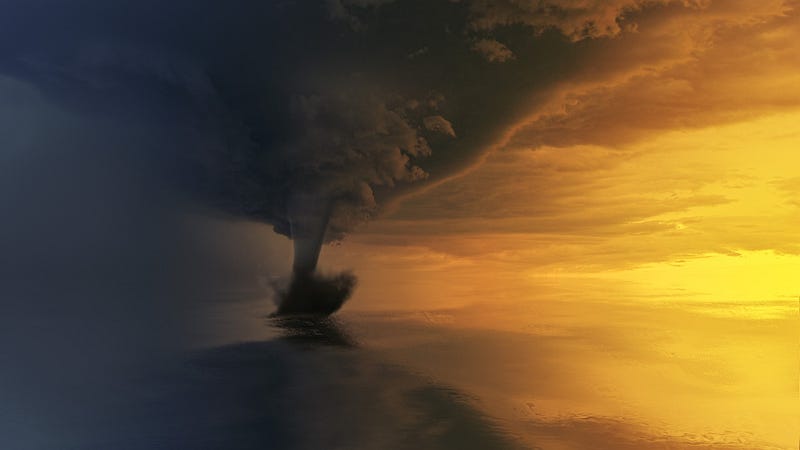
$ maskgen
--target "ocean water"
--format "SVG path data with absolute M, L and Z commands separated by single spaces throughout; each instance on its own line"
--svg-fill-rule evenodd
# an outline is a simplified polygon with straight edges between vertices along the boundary
M 154 357 L 107 380 L 102 374 L 86 384 L 78 383 L 58 402 L 47 396 L 52 408 L 4 410 L 4 449 L 608 449 L 789 449 L 797 446 L 798 413 L 797 305 L 787 301 L 744 306 L 729 304 L 582 303 L 556 302 L 476 306 L 432 311 L 344 311 L 328 320 L 301 318 L 279 320 L 267 318 L 271 306 L 264 299 L 250 298 L 222 302 L 199 313 L 205 321 L 191 348 Z

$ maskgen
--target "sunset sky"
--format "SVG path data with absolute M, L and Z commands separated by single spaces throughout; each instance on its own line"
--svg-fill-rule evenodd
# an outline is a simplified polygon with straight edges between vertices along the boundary
M 649 284 L 644 290 L 727 300 L 766 301 L 796 299 L 798 286 L 792 278 L 800 246 L 792 226 L 798 224 L 798 118 L 800 114 L 800 55 L 796 1 L 488 0 L 426 2 L 379 0 L 331 0 L 319 5 L 245 3 L 229 10 L 212 3 L 177 4 L 152 15 L 146 2 L 130 2 L 107 10 L 88 0 L 79 8 L 41 0 L 26 5 L 10 3 L 4 16 L 1 84 L 6 202 L 18 211 L 7 223 L 25 232 L 4 241 L 19 268 L 59 267 L 61 251 L 39 259 L 37 246 L 86 249 L 68 265 L 88 270 L 104 257 L 105 242 L 127 240 L 138 245 L 114 244 L 121 262 L 155 257 L 160 248 L 174 257 L 165 267 L 223 268 L 228 263 L 214 254 L 227 244 L 185 243 L 185 225 L 206 217 L 266 224 L 259 240 L 310 233 L 331 201 L 324 240 L 343 244 L 326 248 L 324 257 L 331 265 L 384 270 L 375 258 L 388 260 L 379 283 L 393 277 L 391 270 L 437 270 L 447 264 L 477 268 L 479 275 L 527 279 L 579 276 Z M 286 269 L 284 249 L 265 258 L 232 248 L 232 271 L 251 272 L 250 264 Z M 217 227 L 212 240 L 243 247 L 234 221 Z M 64 233 L 87 226 L 96 230 L 68 243 L 41 225 L 49 221 Z M 52 210 L 30 208 L 36 201 L 53 204 Z M 97 210 L 106 222 L 86 221 Z
M 453 301 L 465 283 L 446 278 L 445 273 L 486 284 L 531 283 L 576 278 L 631 287 L 633 294 L 664 299 L 755 303 L 778 301 L 794 304 L 799 294 L 800 256 L 798 194 L 800 177 L 800 57 L 798 17 L 793 5 L 782 2 L 728 2 L 575 2 L 611 25 L 596 39 L 581 39 L 573 34 L 582 22 L 551 23 L 576 41 L 581 64 L 529 102 L 529 106 L 497 136 L 475 162 L 393 202 L 386 215 L 346 241 L 343 249 L 329 249 L 329 257 L 352 265 L 371 257 L 364 269 L 387 267 L 377 284 L 391 283 L 397 270 L 405 272 L 397 284 L 447 279 L 440 287 L 445 302 Z M 521 70 L 522 55 L 499 63 Z

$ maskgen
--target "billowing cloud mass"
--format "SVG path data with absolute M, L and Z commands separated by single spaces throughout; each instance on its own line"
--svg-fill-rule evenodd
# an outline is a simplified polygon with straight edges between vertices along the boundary
M 322 242 L 340 239 L 358 224 L 374 216 L 378 210 L 373 188 L 392 188 L 396 183 L 423 180 L 427 175 L 414 161 L 430 155 L 431 148 L 422 133 L 428 131 L 453 134 L 452 128 L 442 116 L 427 116 L 425 110 L 432 109 L 398 97 L 391 102 L 374 94 L 345 89 L 341 92 L 293 96 L 289 99 L 288 119 L 291 128 L 284 142 L 268 150 L 253 149 L 246 145 L 223 154 L 224 160 L 213 160 L 205 166 L 206 172 L 214 174 L 222 167 L 232 171 L 233 177 L 216 184 L 224 189 L 212 201 L 232 214 L 243 214 L 272 224 L 277 232 L 293 239 L 310 254 L 297 253 L 295 264 L 313 270 Z
M 159 13 L 153 15 L 148 2 L 130 2 L 108 11 L 94 1 L 70 6 L 46 1 L 10 7 L 3 20 L 3 41 L 20 43 L 3 49 L 0 71 L 40 92 L 54 107 L 104 120 L 103 132 L 120 136 L 134 129 L 149 130 L 150 139 L 131 151 L 144 166 L 118 167 L 121 171 L 148 170 L 148 189 L 166 190 L 189 205 L 265 223 L 295 241 L 295 271 L 313 272 L 322 242 L 341 239 L 349 230 L 378 213 L 376 190 L 390 191 L 397 184 L 416 182 L 428 176 L 417 162 L 432 153 L 428 139 L 443 141 L 456 133 L 439 106 L 445 98 L 433 84 L 385 82 L 366 56 L 382 50 L 382 42 L 359 50 L 360 33 L 330 15 L 332 5 L 265 5 L 259 2 L 246 2 L 230 8 L 211 2 L 184 2 L 158 8 Z M 123 147 L 100 144 L 70 150 L 80 165 L 96 152 L 120 153 Z M 292 34 L 303 21 L 318 35 Z M 346 2 L 346 6 L 367 7 L 365 2 Z M 18 146 L 26 146 L 26 136 L 20 137 Z

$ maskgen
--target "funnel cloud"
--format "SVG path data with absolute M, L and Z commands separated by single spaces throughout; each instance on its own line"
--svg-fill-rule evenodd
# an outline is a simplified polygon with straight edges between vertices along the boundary
M 287 291 L 280 295 L 282 302 L 277 313 L 331 313 L 350 295 L 355 279 L 350 275 L 342 274 L 328 278 L 315 273 L 322 244 L 341 239 L 359 224 L 375 216 L 379 210 L 374 189 L 390 189 L 399 183 L 409 183 L 426 178 L 428 174 L 414 163 L 432 152 L 425 134 L 437 133 L 452 134 L 452 126 L 444 117 L 427 115 L 435 108 L 420 106 L 420 102 L 397 98 L 389 102 L 376 95 L 345 91 L 334 95 L 295 96 L 290 103 L 291 131 L 284 143 L 274 149 L 236 150 L 229 164 L 240 166 L 228 187 L 237 195 L 226 194 L 214 200 L 234 214 L 246 211 L 247 215 L 272 224 L 274 231 L 292 239 L 294 250 L 291 282 Z M 217 164 L 208 171 L 213 173 L 227 164 Z M 431 120 L 439 125 L 431 131 Z

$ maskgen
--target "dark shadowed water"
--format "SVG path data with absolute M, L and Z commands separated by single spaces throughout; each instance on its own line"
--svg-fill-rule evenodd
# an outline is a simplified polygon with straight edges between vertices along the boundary
M 112 386 L 100 409 L 93 398 L 71 405 L 56 417 L 50 417 L 46 434 L 35 436 L 6 429 L 4 449 L 273 449 L 362 448 L 366 449 L 467 448 L 493 449 L 520 448 L 517 442 L 475 408 L 464 394 L 391 364 L 371 358 L 336 322 L 329 320 L 283 319 L 263 322 L 277 335 L 272 339 L 226 345 L 192 352 L 177 360 L 161 360 L 162 366 L 141 369 L 136 377 Z M 85 396 L 98 396 L 98 386 L 85 386 Z

